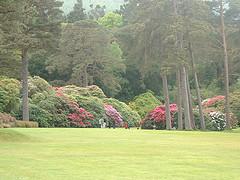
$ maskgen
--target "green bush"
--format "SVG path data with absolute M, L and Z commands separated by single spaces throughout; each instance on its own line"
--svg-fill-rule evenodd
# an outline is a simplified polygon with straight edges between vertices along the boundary
M 235 115 L 237 120 L 238 120 L 238 125 L 240 125 L 240 92 L 239 90 L 234 92 L 230 95 L 230 104 L 231 110 L 234 114 Z
M 109 98 L 105 98 L 104 101 L 104 103 L 111 105 L 120 113 L 122 117 L 124 122 L 128 122 L 128 123 L 130 127 L 134 127 L 138 126 L 139 122 L 141 119 L 141 118 L 138 113 L 134 111 L 126 104 L 117 100 L 118 99 Z
M 42 123 L 39 122 L 40 127 L 69 127 L 69 122 L 67 116 L 71 111 L 71 110 L 66 101 L 63 97 L 59 97 L 54 94 L 48 94 L 45 92 L 41 93 L 38 93 L 34 95 L 33 94 L 32 103 L 33 104 L 38 107 L 39 110 L 43 110 L 52 116 L 49 116 L 45 114 L 45 119 L 49 119 L 47 121 L 48 122 L 47 124 L 43 121 L 44 123 Z M 35 117 L 36 118 L 32 120 L 40 120 L 39 118 Z M 46 124 L 47 126 L 43 126 L 44 125 L 42 124 Z
M 37 122 L 27 121 L 16 121 L 15 126 L 15 127 L 22 128 L 38 128 L 38 123 Z
M 134 98 L 134 100 L 129 103 L 130 108 L 134 110 L 139 114 L 142 119 L 152 110 L 158 106 L 162 104 L 161 103 L 154 95 L 153 92 L 149 91 L 147 92 L 142 94 Z
M 71 96 L 79 96 L 92 97 L 90 96 L 101 98 L 106 98 L 106 96 L 102 90 L 97 86 L 93 85 L 94 86 L 82 87 L 78 87 L 74 85 L 71 85 L 63 87 L 63 93 L 68 95 Z
M 99 119 L 106 118 L 104 106 L 104 103 L 102 99 L 95 97 L 76 96 L 75 98 L 77 102 L 79 105 L 79 107 L 83 108 L 87 111 L 94 115 L 94 120 L 93 124 L 98 124 Z
M 14 113 L 15 112 L 19 109 L 20 101 L 20 83 L 18 80 L 10 78 L 4 77 L 0 77 L 0 112 Z
M 35 77 L 29 77 L 28 81 L 29 87 L 28 92 L 29 90 L 29 97 L 32 97 L 34 94 L 39 93 L 47 92 L 48 93 L 53 93 L 53 91 L 52 87 L 48 82 L 41 78 L 37 76 L 33 76 Z

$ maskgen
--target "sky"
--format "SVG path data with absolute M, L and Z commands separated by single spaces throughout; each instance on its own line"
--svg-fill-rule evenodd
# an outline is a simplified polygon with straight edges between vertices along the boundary
M 102 5 L 106 5 L 107 9 L 107 11 L 112 11 L 117 9 L 123 4 L 124 0 L 83 0 L 83 5 L 85 9 L 89 9 L 89 5 L 92 4 L 96 5 L 97 4 Z M 72 10 L 72 9 L 74 5 L 77 0 L 62 0 L 64 3 L 63 8 L 65 13 L 67 13 Z

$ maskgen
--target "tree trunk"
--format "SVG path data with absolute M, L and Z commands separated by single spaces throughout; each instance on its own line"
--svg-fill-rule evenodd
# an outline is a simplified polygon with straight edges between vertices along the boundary
M 229 93 L 229 64 L 228 59 L 227 44 L 226 40 L 225 27 L 223 7 L 223 0 L 220 0 L 220 6 L 221 22 L 221 26 L 222 36 L 223 44 L 224 56 L 224 60 L 225 78 L 225 110 L 227 125 L 227 129 L 231 129 L 230 116 Z
M 182 109 L 182 94 L 181 87 L 182 89 L 181 84 L 181 72 L 179 68 L 177 71 L 177 86 L 178 90 L 176 91 L 178 91 L 177 95 L 177 99 L 178 113 L 178 130 L 183 130 L 183 124 Z
M 27 53 L 28 53 L 26 49 L 25 49 L 23 50 L 22 51 L 22 117 L 24 121 L 29 121 L 29 109 L 28 92 L 28 60 Z
M 206 128 L 204 114 L 203 115 L 202 101 L 199 85 L 198 78 L 195 66 L 194 54 L 192 49 L 192 45 L 190 41 L 189 42 L 189 51 L 191 60 L 191 64 L 194 77 L 194 81 L 195 85 L 197 98 L 198 102 L 199 113 L 200 117 L 200 125 L 202 130 L 205 130 Z
M 186 74 L 187 88 L 188 91 L 189 105 L 190 119 L 192 127 L 194 130 L 196 126 L 195 127 L 195 122 L 193 110 L 193 105 L 191 91 L 190 87 L 189 80 L 188 72 L 186 70 Z
M 88 66 L 87 64 L 84 68 L 84 87 L 87 87 L 88 85 L 88 74 L 87 70 Z
M 182 93 L 184 109 L 184 119 L 185 129 L 188 130 L 192 130 L 190 118 L 189 103 L 188 92 L 187 87 L 186 74 L 186 70 L 184 66 L 182 66 Z
M 164 73 L 162 76 L 163 85 L 163 89 L 165 101 L 165 105 L 166 117 L 166 129 L 169 130 L 170 130 L 172 126 L 171 125 L 171 121 L 170 106 L 169 97 L 168 86 L 167 77 Z

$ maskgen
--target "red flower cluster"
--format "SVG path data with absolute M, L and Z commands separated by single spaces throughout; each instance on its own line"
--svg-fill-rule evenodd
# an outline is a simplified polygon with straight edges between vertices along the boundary
M 202 103 L 203 106 L 206 107 L 214 106 L 215 103 L 222 101 L 225 99 L 225 96 L 215 96 L 215 97 L 204 100 Z
M 90 113 L 85 110 L 86 109 L 81 108 L 80 107 L 76 113 L 69 114 L 68 117 L 68 118 L 70 121 L 71 126 L 77 127 L 81 127 L 85 128 L 86 127 L 90 127 L 92 126 L 90 121 L 94 119 L 94 116 Z
M 56 91 L 56 96 L 63 98 L 67 103 L 69 107 L 74 113 L 72 113 L 68 115 L 68 120 L 69 118 L 71 127 L 81 127 L 83 128 L 88 127 L 92 127 L 92 123 L 91 122 L 94 118 L 94 116 L 90 113 L 84 109 L 79 107 L 78 103 L 74 101 L 73 101 L 63 93 L 63 87 L 54 87 L 55 93 Z
M 148 118 L 156 122 L 160 122 L 165 123 L 166 121 L 166 113 L 165 106 L 160 106 L 156 107 L 153 111 L 152 110 L 149 114 L 150 117 Z M 177 113 L 178 108 L 177 110 L 177 105 L 175 104 L 171 104 L 170 106 L 170 110 L 172 117 L 176 111 Z

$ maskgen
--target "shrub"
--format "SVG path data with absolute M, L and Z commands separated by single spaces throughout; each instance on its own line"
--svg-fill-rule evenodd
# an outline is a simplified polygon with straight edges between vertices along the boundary
M 13 127 L 16 121 L 16 118 L 11 116 L 11 115 L 4 113 L 0 113 L 0 128 L 8 128 Z
M 124 122 L 123 121 L 121 114 L 114 108 L 110 105 L 105 104 L 104 107 L 104 108 L 106 112 L 107 117 L 113 122 L 118 125 L 120 125 Z
M 18 80 L 4 77 L 0 77 L 0 112 L 14 113 L 15 112 L 19 109 L 20 101 L 20 83 Z
M 207 128 L 210 130 L 217 131 L 223 131 L 226 127 L 226 119 L 224 114 L 220 112 L 213 112 L 209 113 L 210 120 L 207 124 Z
M 165 106 L 158 106 L 148 114 L 142 122 L 142 128 L 153 129 L 153 128 L 160 129 L 165 129 L 166 127 L 166 113 Z M 177 111 L 177 105 L 175 104 L 171 104 L 170 106 L 170 110 L 172 118 L 172 126 L 173 128 L 174 116 L 174 115 Z
M 84 108 L 84 109 L 92 114 L 93 114 L 94 118 L 93 122 L 94 126 L 94 127 L 98 127 L 97 126 L 99 119 L 105 118 L 105 114 L 104 103 L 102 99 L 96 97 L 92 97 L 76 96 L 75 98 L 79 106 L 79 107 Z
M 85 110 L 86 109 L 80 108 L 79 108 L 77 112 L 73 113 L 68 115 L 69 120 L 70 118 L 70 123 L 71 127 L 79 127 L 81 128 L 92 127 L 92 122 L 91 122 L 94 118 L 94 116 L 90 113 Z
M 39 93 L 47 92 L 48 93 L 52 93 L 53 91 L 52 86 L 46 81 L 38 76 L 33 76 L 35 77 L 29 77 L 28 84 L 29 82 L 29 87 L 28 89 L 29 93 L 29 97 L 32 97 L 34 94 Z
M 134 98 L 134 100 L 129 103 L 129 106 L 139 114 L 141 118 L 143 118 L 153 109 L 160 105 L 161 103 L 153 94 L 151 91 L 149 91 L 145 93 L 138 96 Z
M 94 86 L 82 87 L 78 87 L 74 85 L 70 85 L 68 86 L 62 87 L 62 92 L 67 95 L 72 96 L 79 96 L 92 97 L 90 96 L 101 98 L 105 98 L 106 96 L 102 90 L 97 86 L 93 85 Z
M 37 122 L 27 121 L 16 121 L 15 126 L 15 127 L 24 128 L 38 128 L 38 123 Z
M 232 111 L 236 117 L 236 118 L 238 121 L 238 125 L 240 125 L 240 92 L 239 90 L 234 92 L 230 95 L 230 106 Z
M 140 122 L 141 118 L 138 113 L 133 110 L 126 104 L 117 100 L 117 99 L 110 98 L 106 98 L 102 101 L 104 101 L 104 103 L 111 105 L 120 113 L 124 122 L 128 122 L 129 127 L 134 127 L 138 126 L 139 122 Z

